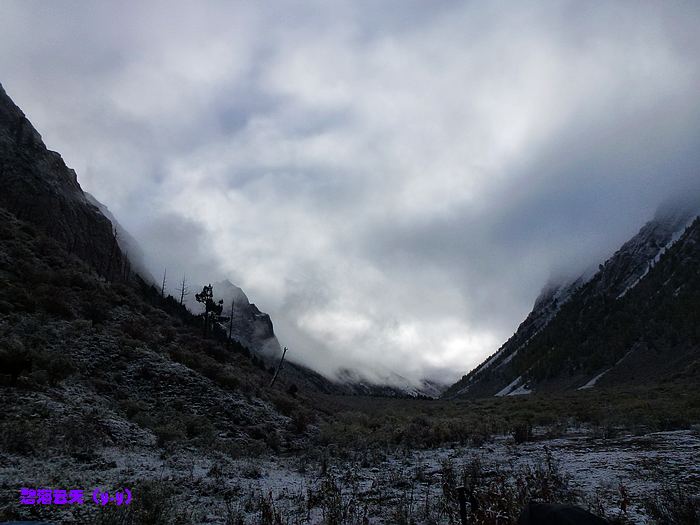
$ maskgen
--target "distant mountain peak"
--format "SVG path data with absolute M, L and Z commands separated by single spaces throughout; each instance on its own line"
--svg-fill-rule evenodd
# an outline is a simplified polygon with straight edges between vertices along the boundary
M 245 307 L 249 306 L 250 302 L 247 296 L 242 289 L 234 284 L 229 279 L 224 279 L 224 280 L 214 283 L 213 286 L 215 293 L 217 297 L 224 300 L 224 308 L 230 308 L 231 300 L 233 300 L 236 306 Z

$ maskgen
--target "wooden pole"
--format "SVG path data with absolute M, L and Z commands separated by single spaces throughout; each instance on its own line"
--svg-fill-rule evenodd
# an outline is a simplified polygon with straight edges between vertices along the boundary
M 467 525 L 467 519 L 466 496 L 466 491 L 464 486 L 457 487 L 457 492 L 460 510 L 460 515 L 461 525 Z
M 284 347 L 282 355 L 276 370 L 271 381 L 269 386 L 271 387 L 273 386 L 275 382 L 282 365 L 287 349 L 287 347 Z

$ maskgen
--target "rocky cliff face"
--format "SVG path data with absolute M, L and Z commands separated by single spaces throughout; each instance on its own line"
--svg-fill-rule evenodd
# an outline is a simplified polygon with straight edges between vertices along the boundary
M 0 205 L 20 219 L 33 224 L 85 261 L 99 274 L 109 279 L 122 279 L 129 276 L 128 264 L 116 240 L 112 224 L 86 196 L 78 183 L 75 172 L 67 167 L 59 154 L 47 149 L 38 133 L 23 113 L 13 102 L 0 85 L 0 187 Z
M 272 320 L 268 314 L 260 311 L 256 305 L 250 302 L 243 290 L 226 279 L 212 284 L 215 302 L 222 300 L 223 309 L 222 316 L 233 319 L 232 325 L 227 321 L 221 323 L 221 328 L 228 334 L 230 328 L 233 339 L 262 357 L 276 359 L 281 355 L 281 348 L 274 331 Z M 202 305 L 196 302 L 194 294 L 202 289 L 202 285 L 192 287 L 191 294 L 185 299 L 185 304 L 191 312 L 198 314 L 203 311 Z M 233 311 L 230 309 L 233 302 Z
M 616 375 L 607 373 L 624 353 L 640 348 L 642 335 L 635 337 L 635 330 L 643 332 L 642 327 L 626 318 L 620 319 L 615 313 L 621 310 L 636 311 L 650 299 L 631 294 L 642 282 L 651 281 L 649 273 L 658 263 L 670 264 L 667 252 L 681 248 L 675 244 L 682 235 L 689 236 L 694 232 L 688 226 L 700 209 L 695 199 L 683 203 L 665 207 L 631 239 L 594 272 L 590 272 L 568 282 L 547 285 L 536 301 L 533 310 L 511 338 L 492 356 L 445 392 L 445 397 L 475 397 L 493 395 L 519 395 L 538 390 L 582 387 L 591 388 L 605 375 L 610 378 Z M 643 313 L 652 324 L 657 314 L 651 309 Z M 607 350 L 608 340 L 614 341 L 615 351 Z M 639 364 L 641 368 L 651 369 L 653 360 L 647 359 L 649 365 Z M 590 348 L 595 339 L 602 347 Z M 622 331 L 627 337 L 623 340 L 618 337 Z M 656 290 L 657 299 L 664 290 Z M 618 373 L 618 380 L 625 380 Z

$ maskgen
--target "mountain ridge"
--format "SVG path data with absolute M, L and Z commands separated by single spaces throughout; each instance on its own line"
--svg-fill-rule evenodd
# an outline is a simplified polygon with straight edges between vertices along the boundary
M 110 280 L 127 280 L 131 277 L 130 264 L 117 243 L 113 224 L 86 195 L 78 182 L 76 172 L 67 166 L 60 155 L 46 147 L 40 135 L 21 110 L 11 99 L 0 83 L 0 183 L 3 187 L 0 197 L 0 206 L 6 209 L 19 219 L 32 223 L 86 262 L 103 277 Z
M 493 396 L 530 394 L 534 381 L 530 385 L 527 378 L 510 372 L 513 367 L 512 362 L 524 359 L 521 354 L 527 354 L 535 339 L 542 336 L 577 294 L 584 294 L 588 301 L 604 304 L 611 301 L 618 301 L 642 282 L 649 272 L 692 226 L 692 220 L 697 217 L 700 206 L 697 199 L 691 198 L 679 206 L 667 205 L 659 208 L 654 218 L 647 223 L 603 264 L 599 265 L 597 272 L 589 272 L 569 281 L 546 285 L 536 300 L 533 309 L 512 337 L 495 353 L 445 391 L 443 398 Z M 589 385 L 596 374 L 602 374 L 603 370 L 597 370 L 582 387 L 592 388 L 595 383 Z M 566 314 L 574 323 L 577 316 Z M 553 346 L 557 346 L 557 341 L 552 341 Z M 582 360 L 578 356 L 573 361 Z

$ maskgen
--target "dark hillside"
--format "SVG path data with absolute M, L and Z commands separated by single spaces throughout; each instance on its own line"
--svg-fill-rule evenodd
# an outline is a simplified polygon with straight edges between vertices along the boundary
M 83 447 L 83 438 L 101 445 L 126 446 L 202 446 L 239 451 L 291 448 L 303 439 L 310 413 L 300 405 L 301 391 L 293 397 L 285 391 L 289 386 L 282 377 L 271 391 L 268 387 L 270 375 L 264 363 L 238 344 L 201 336 L 200 322 L 171 299 L 162 299 L 156 291 L 142 284 L 110 283 L 52 239 L 36 231 L 36 227 L 13 217 L 10 213 L 0 209 L 0 377 L 2 381 L 2 450 L 24 453 L 60 453 Z M 90 431 L 83 435 L 74 435 L 76 424 Z
M 564 304 L 557 307 L 544 326 L 520 336 L 518 346 L 503 359 L 500 355 L 494 366 L 483 365 L 464 380 L 451 388 L 447 395 L 475 396 L 560 390 L 675 380 L 680 381 L 698 379 L 700 371 L 700 223 L 697 219 L 685 231 L 679 240 L 666 249 L 662 249 L 670 236 L 668 231 L 660 239 L 651 223 L 610 259 L 593 278 L 573 291 Z
M 59 154 L 47 149 L 38 133 L 23 113 L 11 100 L 0 84 L 0 188 L 0 205 L 20 219 L 36 225 L 40 230 L 88 263 L 98 273 L 111 279 L 121 279 L 129 276 L 129 266 L 118 245 L 111 222 L 88 199 L 81 189 L 74 171 L 66 166 Z

